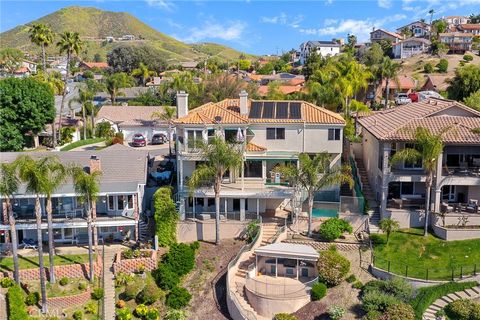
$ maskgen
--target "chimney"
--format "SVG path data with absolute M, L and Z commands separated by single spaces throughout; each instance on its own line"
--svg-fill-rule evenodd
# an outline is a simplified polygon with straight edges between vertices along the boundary
M 184 91 L 179 91 L 176 96 L 177 110 L 177 118 L 180 118 L 185 116 L 188 115 L 188 93 L 187 93 Z
M 89 166 L 90 173 L 96 172 L 97 171 L 101 171 L 101 163 L 100 159 L 96 155 L 92 155 L 90 158 L 90 168 Z
M 240 110 L 240 115 L 248 116 L 247 104 L 248 98 L 248 93 L 244 90 L 242 90 L 239 95 L 240 99 L 240 104 L 239 102 Z

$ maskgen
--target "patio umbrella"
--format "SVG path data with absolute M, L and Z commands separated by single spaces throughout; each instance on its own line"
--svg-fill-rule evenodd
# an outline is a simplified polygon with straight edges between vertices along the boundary
M 203 141 L 208 141 L 208 132 L 207 130 L 203 130 L 202 133 L 202 137 Z
M 236 138 L 237 142 L 242 142 L 244 141 L 244 137 L 241 129 L 239 127 L 237 131 Z

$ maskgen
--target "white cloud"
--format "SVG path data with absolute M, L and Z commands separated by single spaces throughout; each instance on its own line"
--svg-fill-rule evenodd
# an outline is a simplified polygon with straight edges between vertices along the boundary
M 377 0 L 378 6 L 382 8 L 388 9 L 392 7 L 392 0 Z
M 147 4 L 151 7 L 160 8 L 160 9 L 168 11 L 172 11 L 175 7 L 175 6 L 171 1 L 167 0 L 145 0 Z
M 289 26 L 293 28 L 298 28 L 301 21 L 302 22 L 304 18 L 302 15 L 293 16 L 289 16 L 283 12 L 276 16 L 268 17 L 262 16 L 260 20 L 260 22 L 264 23 L 273 24 L 285 25 Z
M 168 25 L 176 29 L 183 29 L 183 25 L 174 21 L 171 19 L 167 19 L 166 21 Z
M 333 2 L 333 0 L 325 0 L 325 5 L 331 5 Z
M 205 21 L 203 25 L 199 27 L 194 27 L 189 29 L 188 32 L 189 35 L 185 38 L 177 37 L 186 42 L 199 42 L 208 39 L 219 39 L 223 40 L 230 41 L 240 40 L 247 26 L 245 22 L 238 20 L 230 21 L 223 23 L 217 22 L 212 18 Z

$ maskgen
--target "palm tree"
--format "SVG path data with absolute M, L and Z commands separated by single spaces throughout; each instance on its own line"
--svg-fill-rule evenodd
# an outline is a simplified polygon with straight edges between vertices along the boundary
M 55 283 L 54 262 L 54 254 L 55 256 L 54 247 L 53 227 L 52 214 L 52 194 L 64 183 L 67 178 L 67 169 L 59 160 L 56 156 L 48 156 L 38 160 L 38 167 L 43 177 L 42 192 L 46 198 L 46 207 L 48 230 L 48 240 L 50 271 L 50 283 Z
M 20 181 L 21 179 L 26 185 L 26 191 L 35 194 L 35 210 L 37 229 L 38 252 L 39 262 L 39 269 L 42 304 L 42 313 L 47 313 L 47 302 L 46 289 L 45 272 L 43 256 L 42 225 L 42 216 L 40 200 L 41 195 L 43 195 L 43 190 L 45 182 L 45 177 L 39 165 L 39 162 L 27 155 L 23 155 L 18 157 L 16 161 L 18 164 Z
M 176 108 L 169 106 L 165 106 L 162 112 L 157 111 L 152 113 L 151 118 L 155 120 L 162 120 L 167 122 L 168 124 L 168 132 L 169 152 L 170 158 L 172 155 L 172 130 L 173 120 L 175 117 Z
M 351 174 L 351 168 L 348 166 L 343 166 L 331 168 L 331 159 L 329 154 L 324 152 L 325 153 L 316 154 L 313 158 L 304 152 L 299 155 L 299 167 L 295 169 L 296 165 L 289 165 L 281 167 L 278 169 L 290 182 L 299 184 L 302 189 L 306 191 L 308 203 L 308 235 L 311 236 L 312 230 L 312 216 L 314 197 L 315 193 L 325 188 L 346 183 L 352 188 L 354 183 Z
M 133 70 L 132 71 L 131 75 L 135 77 L 140 77 L 142 81 L 143 86 L 145 86 L 147 81 L 151 76 L 155 76 L 156 74 L 156 72 L 148 69 L 148 66 L 141 62 L 138 68 Z
M 123 88 L 130 87 L 132 86 L 134 81 L 133 80 L 129 75 L 123 72 L 119 72 L 121 73 L 115 73 L 109 76 L 106 80 L 106 89 L 109 94 L 110 94 L 112 105 L 115 105 L 116 101 L 116 97 L 120 95 L 119 89 Z
M 18 192 L 19 180 L 16 174 L 16 163 L 2 163 L 0 166 L 0 194 L 5 200 L 6 204 L 3 210 L 7 211 L 5 215 L 8 219 L 10 226 L 11 239 L 14 268 L 14 278 L 17 283 L 20 284 L 18 255 L 17 245 L 18 247 L 15 219 L 13 215 L 12 203 L 11 202 L 13 199 L 13 195 Z
M 382 231 L 386 233 L 387 237 L 387 242 L 388 244 L 390 234 L 395 232 L 399 230 L 399 222 L 393 219 L 389 218 L 386 218 L 381 220 L 379 226 Z
M 72 168 L 75 191 L 77 193 L 79 202 L 85 204 L 87 215 L 87 227 L 89 247 L 89 279 L 92 283 L 94 279 L 93 250 L 93 238 L 92 227 L 96 228 L 93 214 L 93 204 L 97 199 L 99 191 L 99 179 L 101 175 L 101 171 L 95 171 L 88 173 L 79 167 Z
M 69 76 L 70 66 L 71 59 L 74 54 L 78 55 L 81 51 L 83 46 L 83 41 L 81 40 L 78 32 L 65 31 L 64 33 L 60 35 L 60 39 L 57 43 L 57 47 L 59 48 L 60 54 L 66 53 L 67 55 L 66 75 L 64 81 L 64 88 L 62 96 L 60 111 L 59 120 L 59 127 L 58 131 L 61 132 L 63 111 L 65 99 L 67 92 L 67 85 Z M 54 145 L 56 140 L 54 134 Z
M 49 26 L 42 24 L 33 24 L 29 30 L 29 34 L 31 42 L 41 47 L 42 51 L 43 72 L 46 72 L 46 55 L 45 48 L 49 45 L 53 43 L 54 34 Z
M 396 152 L 394 156 L 390 160 L 392 164 L 403 162 L 412 162 L 421 161 L 426 174 L 425 187 L 426 187 L 424 235 L 427 235 L 431 191 L 433 182 L 433 178 L 437 168 L 438 159 L 442 152 L 444 147 L 443 136 L 452 129 L 449 127 L 445 127 L 437 133 L 432 133 L 428 128 L 418 127 L 413 130 L 408 130 L 409 134 L 413 137 L 415 148 L 406 148 L 400 151 Z
M 432 25 L 433 15 L 435 11 L 433 10 L 435 9 L 431 9 L 427 12 L 430 14 L 430 28 L 429 37 L 429 41 L 431 41 L 431 35 L 433 28 L 432 30 Z
M 200 164 L 192 173 L 188 183 L 188 185 L 191 195 L 197 187 L 204 185 L 213 185 L 215 197 L 215 205 L 216 211 L 215 215 L 216 229 L 216 244 L 220 244 L 220 197 L 222 178 L 227 170 L 234 171 L 240 167 L 242 162 L 243 156 L 237 145 L 226 141 L 220 137 L 215 137 L 208 143 L 201 143 L 201 154 L 206 163 Z
M 46 83 L 51 88 L 55 95 L 57 95 L 62 94 L 64 86 L 64 83 L 61 78 L 61 74 L 58 72 L 52 72 L 48 73 L 41 71 L 38 72 L 33 76 L 37 81 Z
M 384 57 L 382 61 L 380 73 L 382 79 L 385 79 L 385 102 L 384 106 L 385 110 L 388 106 L 388 102 L 389 94 L 390 87 L 389 89 L 390 80 L 393 80 L 398 83 L 398 74 L 401 68 L 400 64 L 392 61 L 389 57 Z
M 79 89 L 79 93 L 78 97 L 74 98 L 69 101 L 69 104 L 70 108 L 73 103 L 77 103 L 81 104 L 82 108 L 83 133 L 83 139 L 87 139 L 87 124 L 86 113 L 86 109 L 89 108 L 91 109 L 93 102 L 94 94 L 90 91 L 87 89 Z

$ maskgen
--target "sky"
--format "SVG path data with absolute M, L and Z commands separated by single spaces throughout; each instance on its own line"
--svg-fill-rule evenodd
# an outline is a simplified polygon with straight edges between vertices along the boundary
M 159 31 L 185 42 L 215 42 L 230 46 L 243 52 L 254 54 L 275 54 L 299 47 L 302 42 L 310 40 L 330 40 L 334 38 L 346 38 L 348 34 L 355 34 L 360 42 L 367 40 L 373 27 L 393 30 L 410 22 L 423 18 L 429 21 L 430 17 L 428 13 L 430 9 L 435 10 L 434 19 L 450 15 L 469 15 L 473 13 L 480 13 L 480 0 L 368 0 L 352 1 L 340 0 L 296 1 L 227 0 L 222 1 L 202 0 L 181 1 L 159 0 L 126 0 L 120 1 L 104 0 L 84 1 L 70 0 L 66 1 L 58 0 L 42 1 L 0 0 L 0 32 L 6 31 L 20 24 L 27 23 L 64 7 L 73 5 L 97 7 L 104 10 L 128 12 Z

